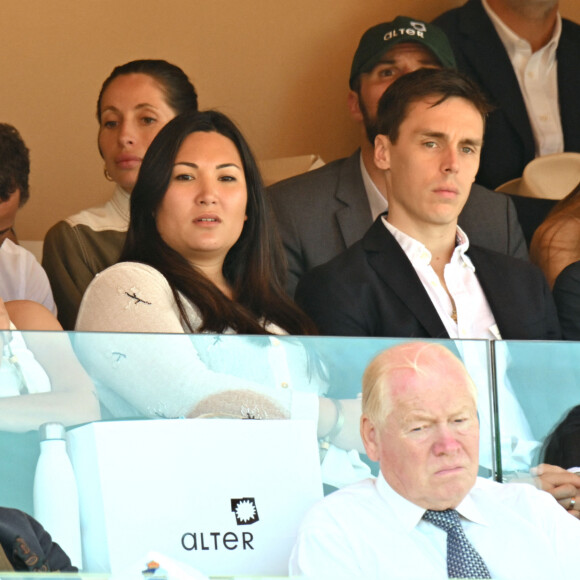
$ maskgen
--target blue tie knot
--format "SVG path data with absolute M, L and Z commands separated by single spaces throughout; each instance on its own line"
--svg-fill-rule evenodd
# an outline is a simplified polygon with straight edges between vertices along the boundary
M 422 518 L 447 532 L 461 525 L 459 514 L 455 509 L 448 509 L 443 511 L 427 510 Z

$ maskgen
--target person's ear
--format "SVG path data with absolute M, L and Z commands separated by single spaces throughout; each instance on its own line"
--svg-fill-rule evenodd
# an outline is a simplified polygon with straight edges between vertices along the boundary
M 347 97 L 347 103 L 349 111 L 351 117 L 354 121 L 363 123 L 364 121 L 362 112 L 360 108 L 359 97 L 358 93 L 352 90 L 350 90 Z
M 390 169 L 391 159 L 390 161 L 391 146 L 392 146 L 389 138 L 385 135 L 380 134 L 376 136 L 374 144 L 374 160 L 375 164 L 379 169 L 386 170 Z
M 360 421 L 360 432 L 362 441 L 366 451 L 367 456 L 373 461 L 379 461 L 379 431 L 375 426 L 369 417 L 363 414 Z

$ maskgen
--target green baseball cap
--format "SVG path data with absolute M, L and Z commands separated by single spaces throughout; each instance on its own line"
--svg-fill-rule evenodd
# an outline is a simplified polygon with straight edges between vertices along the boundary
M 414 42 L 422 45 L 432 52 L 444 68 L 456 68 L 455 58 L 450 44 L 444 32 L 433 24 L 403 16 L 397 16 L 393 21 L 379 24 L 367 30 L 363 35 L 354 56 L 349 81 L 349 85 L 352 90 L 355 81 L 361 73 L 370 72 L 384 54 L 397 44 L 402 43 Z

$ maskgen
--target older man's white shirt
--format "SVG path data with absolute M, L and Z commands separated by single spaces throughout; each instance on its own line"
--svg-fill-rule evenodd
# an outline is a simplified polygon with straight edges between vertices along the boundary
M 446 558 L 446 532 L 422 520 L 424 510 L 393 491 L 381 475 L 376 479 L 368 479 L 333 493 L 317 504 L 306 517 L 301 527 L 290 560 L 290 574 L 302 574 L 311 579 L 373 578 L 406 579 L 447 579 Z M 550 495 L 525 484 L 502 484 L 478 478 L 474 487 L 457 508 L 462 517 L 462 524 L 468 538 L 484 560 L 493 578 L 511 580 L 560 578 L 577 570 L 580 541 L 580 522 L 565 512 Z

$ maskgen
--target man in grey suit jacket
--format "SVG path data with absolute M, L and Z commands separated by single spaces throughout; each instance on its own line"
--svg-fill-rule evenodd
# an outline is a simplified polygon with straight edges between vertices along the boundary
M 560 333 L 555 307 L 546 281 L 539 269 L 523 261 L 475 246 L 458 225 L 458 216 L 466 202 L 479 165 L 487 103 L 476 85 L 466 77 L 452 70 L 428 70 L 422 69 L 398 79 L 380 100 L 375 143 L 375 164 L 383 173 L 389 193 L 389 214 L 379 217 L 361 240 L 326 264 L 316 268 L 304 276 L 297 288 L 296 301 L 318 325 L 320 333 L 334 335 L 451 338 L 558 339 Z
M 366 134 L 365 123 L 372 124 L 380 96 L 397 77 L 421 68 L 455 67 L 455 63 L 451 48 L 444 34 L 434 25 L 404 17 L 399 17 L 392 22 L 380 24 L 368 30 L 362 37 L 352 63 L 348 104 L 351 115 L 361 128 L 361 148 L 349 157 L 335 161 L 319 169 L 278 183 L 268 188 L 289 263 L 288 290 L 292 296 L 300 278 L 314 267 L 330 260 L 362 237 L 378 214 L 387 209 L 386 192 L 382 173 L 373 164 L 374 149 Z M 512 202 L 507 197 L 474 184 L 469 200 L 460 217 L 460 224 L 469 234 L 472 240 L 482 246 L 527 260 L 527 250 Z

